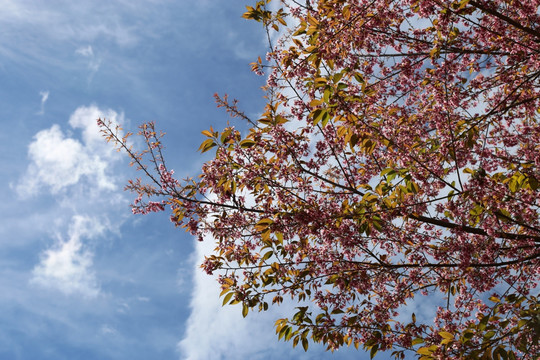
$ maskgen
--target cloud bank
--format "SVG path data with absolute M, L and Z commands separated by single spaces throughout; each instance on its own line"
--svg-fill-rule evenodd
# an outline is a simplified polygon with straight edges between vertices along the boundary
M 326 358 L 328 353 L 321 353 L 321 346 L 310 344 L 311 351 L 307 353 L 300 347 L 293 349 L 290 342 L 277 341 L 274 324 L 277 319 L 286 317 L 294 311 L 294 307 L 301 304 L 286 301 L 279 306 L 271 306 L 267 312 L 250 312 L 246 318 L 242 318 L 240 305 L 230 305 L 222 306 L 222 299 L 219 295 L 220 289 L 215 276 L 210 276 L 203 272 L 199 266 L 202 262 L 205 255 L 211 254 L 215 246 L 213 239 L 207 237 L 203 242 L 196 242 L 194 260 L 193 281 L 194 285 L 190 305 L 191 311 L 183 339 L 178 344 L 178 349 L 183 360 L 203 360 L 207 359 L 224 360 L 249 359 L 255 360 L 272 359 L 309 359 Z
M 187 321 L 187 327 L 185 335 L 178 345 L 182 359 L 191 360 L 216 359 L 267 359 L 270 352 L 276 344 L 272 319 L 269 314 L 250 313 L 247 318 L 242 318 L 240 305 L 222 307 L 222 300 L 219 296 L 220 290 L 215 278 L 204 273 L 198 266 L 202 261 L 205 254 L 209 254 L 214 246 L 213 240 L 209 238 L 202 242 L 198 242 L 196 246 L 196 263 L 194 271 L 194 287 L 190 306 L 191 314 Z

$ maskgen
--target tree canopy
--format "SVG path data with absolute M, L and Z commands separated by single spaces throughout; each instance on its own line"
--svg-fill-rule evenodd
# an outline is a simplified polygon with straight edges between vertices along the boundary
M 133 213 L 172 209 L 171 220 L 201 239 L 210 234 L 216 247 L 201 266 L 208 274 L 218 273 L 224 304 L 241 304 L 244 317 L 252 309 L 264 311 L 288 297 L 298 302 L 297 312 L 276 322 L 277 337 L 308 347 L 310 341 L 324 343 L 331 351 L 345 345 L 362 346 L 374 354 L 388 350 L 398 359 L 410 350 L 423 359 L 535 359 L 539 352 L 540 312 L 537 286 L 540 273 L 540 102 L 540 0 L 358 0 L 278 1 L 262 0 L 248 7 L 243 17 L 261 22 L 268 33 L 269 53 L 251 64 L 255 73 L 267 76 L 266 106 L 258 120 L 250 118 L 225 96 L 215 96 L 219 105 L 249 128 L 228 125 L 222 130 L 206 129 L 200 150 L 216 152 L 193 179 L 177 180 L 165 163 L 160 135 L 151 122 L 140 127 L 148 148 L 139 152 L 130 147 L 127 136 L 105 120 L 98 120 L 107 138 L 125 150 L 147 178 L 131 181 L 126 188 L 137 193 Z M 420 304 L 433 317 L 407 310 L 412 304 Z

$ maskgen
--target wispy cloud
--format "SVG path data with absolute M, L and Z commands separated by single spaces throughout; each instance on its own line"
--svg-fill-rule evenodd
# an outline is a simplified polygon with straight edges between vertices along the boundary
M 114 328 L 111 326 L 107 324 L 105 324 L 100 328 L 100 332 L 104 335 L 117 335 L 118 331 Z
M 42 68 L 49 72 L 79 71 L 81 63 L 74 60 L 74 55 L 66 56 L 70 52 L 65 46 L 75 46 L 75 55 L 84 58 L 82 65 L 89 70 L 88 81 L 92 81 L 94 76 L 102 66 L 103 60 L 92 45 L 99 44 L 103 48 L 109 49 L 108 53 L 119 53 L 139 45 L 155 31 L 156 26 L 136 26 L 135 24 L 150 24 L 152 18 L 158 17 L 153 7 L 147 7 L 147 0 L 134 0 L 134 6 L 125 6 L 119 1 L 104 2 L 84 1 L 78 2 L 58 0 L 54 5 L 47 1 L 32 1 L 0 0 L 0 26 L 5 35 L 0 42 L 0 57 L 3 63 L 13 63 L 25 68 Z M 141 8 L 148 8 L 148 11 L 140 11 Z M 83 51 L 92 49 L 92 53 Z
M 77 49 L 76 49 L 75 53 L 84 57 L 93 57 L 94 55 L 93 51 L 92 46 L 89 45 L 85 47 L 81 47 Z
M 113 179 L 107 175 L 107 168 L 117 157 L 110 145 L 104 142 L 99 132 L 96 122 L 97 117 L 106 117 L 113 122 L 120 121 L 124 117 L 111 110 L 103 111 L 94 106 L 78 108 L 70 118 L 69 123 L 72 129 L 81 130 L 82 134 L 82 141 L 65 134 L 59 125 L 55 124 L 49 128 L 38 132 L 29 146 L 28 152 L 30 163 L 25 174 L 16 186 L 17 193 L 23 197 L 28 197 L 38 193 L 41 188 L 45 187 L 55 194 L 68 187 L 77 183 L 84 178 L 90 182 L 92 187 L 98 189 L 113 190 L 117 188 Z
M 75 50 L 75 54 L 83 57 L 87 59 L 88 63 L 87 64 L 89 71 L 88 81 L 90 82 L 94 76 L 98 71 L 102 62 L 102 60 L 96 57 L 94 53 L 93 47 L 89 45 L 85 47 L 80 47 Z
M 30 24 L 35 28 L 39 28 L 42 34 L 61 41 L 69 40 L 92 41 L 100 37 L 104 37 L 113 41 L 118 45 L 123 46 L 135 45 L 138 41 L 137 28 L 122 19 L 118 15 L 119 4 L 112 2 L 108 4 L 97 4 L 93 2 L 81 2 L 75 3 L 63 0 L 58 6 L 52 6 L 46 2 L 29 2 L 10 0 L 2 0 L 0 3 L 4 10 L 0 15 L 0 21 L 13 26 L 22 26 Z M 145 1 L 140 1 L 141 5 Z
M 38 115 L 44 115 L 45 111 L 44 108 L 45 104 L 49 97 L 49 91 L 42 91 L 38 93 L 41 97 L 40 112 L 39 110 Z
M 66 240 L 59 238 L 57 243 L 51 248 L 47 250 L 42 254 L 40 263 L 34 268 L 31 283 L 39 285 L 47 288 L 58 290 L 67 295 L 79 294 L 85 297 L 93 298 L 99 295 L 100 289 L 95 274 L 92 267 L 94 254 L 83 242 L 83 238 L 92 238 L 102 234 L 105 230 L 103 223 L 97 219 L 83 216 L 74 216 L 68 232 L 69 238 Z

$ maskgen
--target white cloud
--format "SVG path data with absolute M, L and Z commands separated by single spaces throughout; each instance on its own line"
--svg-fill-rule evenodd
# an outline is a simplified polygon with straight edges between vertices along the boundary
M 69 122 L 70 126 L 74 129 L 81 129 L 83 142 L 87 148 L 100 152 L 108 157 L 116 153 L 110 144 L 106 144 L 97 124 L 97 119 L 100 118 L 109 120 L 115 123 L 124 123 L 124 115 L 116 112 L 110 109 L 101 109 L 94 105 L 86 107 L 83 106 L 76 109 L 70 117 Z
M 278 307 L 274 307 L 263 313 L 251 312 L 246 318 L 242 318 L 240 305 L 222 306 L 222 300 L 219 296 L 220 290 L 215 278 L 204 273 L 199 266 L 205 255 L 210 254 L 215 246 L 213 239 L 206 239 L 202 242 L 197 242 L 195 254 L 197 260 L 194 271 L 194 288 L 191 300 L 191 313 L 187 321 L 187 328 L 184 338 L 179 342 L 178 346 L 182 359 L 191 360 L 218 359 L 256 359 L 279 358 L 276 354 L 288 351 L 292 347 L 291 343 L 284 344 L 277 341 L 275 333 L 274 322 L 279 318 L 285 317 L 285 313 L 291 313 L 291 307 L 286 305 Z M 295 352 L 295 358 L 301 359 L 304 351 L 298 349 L 301 353 Z
M 103 335 L 115 335 L 119 332 L 116 329 L 107 324 L 105 324 L 101 326 L 100 331 Z
M 80 129 L 82 133 L 82 142 L 77 139 L 65 134 L 57 124 L 39 132 L 35 135 L 34 140 L 29 146 L 28 154 L 30 159 L 30 164 L 24 176 L 15 187 L 21 197 L 26 197 L 36 194 L 42 187 L 46 187 L 54 194 L 70 186 L 78 183 L 84 178 L 90 182 L 93 189 L 104 190 L 116 190 L 115 181 L 107 175 L 107 168 L 117 157 L 111 146 L 104 141 L 99 132 L 96 122 L 97 117 L 105 117 L 114 122 L 123 120 L 123 116 L 111 110 L 101 110 L 93 105 L 89 107 L 79 107 L 70 118 L 69 123 L 73 129 Z
M 125 301 L 122 300 L 118 302 L 117 312 L 123 314 L 125 314 L 129 312 L 131 307 L 130 306 L 126 301 Z
M 31 283 L 39 285 L 43 287 L 58 290 L 67 295 L 79 294 L 85 297 L 93 298 L 99 295 L 100 289 L 94 272 L 92 268 L 94 255 L 92 251 L 85 246 L 82 241 L 83 238 L 91 239 L 102 234 L 107 229 L 98 219 L 81 216 L 73 216 L 71 225 L 68 232 L 68 240 L 59 239 L 57 243 L 52 248 L 45 250 L 42 254 L 40 263 L 34 269 L 32 275 Z
M 81 47 L 77 49 L 76 49 L 75 53 L 84 57 L 93 57 L 94 55 L 93 51 L 92 46 L 89 45 L 85 47 Z
M 28 147 L 29 164 L 24 174 L 13 187 L 22 198 L 44 191 L 55 195 L 55 206 L 44 217 L 48 219 L 46 226 L 42 226 L 41 231 L 53 235 L 54 242 L 41 252 L 39 261 L 32 270 L 30 284 L 62 293 L 66 295 L 77 295 L 94 300 L 100 293 L 100 288 L 93 265 L 95 242 L 89 241 L 109 233 L 118 233 L 123 216 L 117 210 L 126 203 L 124 197 L 113 192 L 118 190 L 118 178 L 109 175 L 113 163 L 121 158 L 112 145 L 107 143 L 100 135 L 96 120 L 105 117 L 113 122 L 123 121 L 123 115 L 108 109 L 102 110 L 95 106 L 81 106 L 72 113 L 68 122 L 70 130 L 63 131 L 58 123 L 37 133 Z M 41 94 L 46 99 L 47 94 Z
M 48 99 L 49 95 L 49 91 L 42 91 L 38 94 L 41 96 L 41 101 L 40 110 L 38 113 L 38 115 L 43 115 L 44 113 L 44 108 L 45 104 Z

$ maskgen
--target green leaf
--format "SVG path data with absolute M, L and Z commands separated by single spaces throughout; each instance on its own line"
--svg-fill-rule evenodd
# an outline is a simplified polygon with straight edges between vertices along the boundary
M 288 329 L 289 331 L 289 327 L 288 325 L 284 325 L 279 332 L 278 336 L 278 340 L 280 340 L 285 334 Z
M 264 256 L 260 259 L 263 261 L 264 261 L 268 259 L 273 255 L 273 251 L 271 251 L 273 250 L 269 251 L 263 255 Z
M 284 339 L 287 341 L 291 339 L 289 338 L 291 338 L 293 334 L 292 329 L 292 327 L 287 327 L 287 330 L 286 328 L 284 335 Z
M 309 346 L 308 340 L 304 337 L 302 337 L 302 341 L 301 339 L 303 348 L 306 352 L 308 349 L 308 344 Z
M 225 142 L 228 138 L 231 135 L 232 131 L 231 129 L 228 129 L 226 130 L 222 133 L 220 137 L 220 140 L 222 143 L 226 143 Z
M 370 355 L 370 359 L 373 359 L 376 354 L 378 350 L 379 346 L 378 344 L 377 344 L 372 347 L 371 346 Z
M 243 148 L 247 148 L 251 147 L 256 144 L 256 142 L 250 139 L 245 139 L 240 142 L 240 146 Z
M 540 184 L 537 179 L 531 176 L 532 177 L 528 177 L 528 184 L 531 190 L 536 191 L 540 186 Z
M 478 327 L 480 330 L 484 330 L 485 329 L 487 324 L 489 320 L 489 316 L 485 315 L 486 316 L 483 316 L 479 323 Z
M 516 192 L 520 189 L 520 185 L 515 177 L 511 177 L 508 182 L 508 186 L 511 192 L 515 193 Z
M 329 115 L 326 109 L 316 109 L 313 113 L 313 121 L 314 125 L 317 125 L 321 120 L 323 125 L 323 126 L 327 123 L 329 116 Z
M 330 97 L 332 93 L 332 92 L 330 88 L 329 88 L 325 89 L 325 90 L 323 94 L 323 99 L 325 103 L 329 103 L 330 101 Z
M 293 348 L 296 347 L 300 339 L 300 336 L 296 336 L 295 338 L 294 336 L 293 343 Z
M 471 0 L 462 0 L 459 2 L 459 6 L 457 10 L 461 10 L 461 9 L 465 8 L 470 1 Z
M 376 344 L 378 340 L 374 338 L 372 338 L 370 339 L 364 343 L 364 347 L 367 349 L 369 349 L 374 345 Z
M 484 207 L 480 204 L 476 204 L 469 212 L 471 215 L 476 216 L 481 215 L 484 211 Z
M 504 346 L 500 345 L 495 349 L 495 350 L 493 353 L 493 357 L 498 360 L 501 359 L 506 360 L 508 359 L 508 355 L 506 350 L 505 350 Z
M 342 72 L 340 72 L 334 75 L 332 79 L 334 83 L 337 83 L 343 78 L 344 72 L 343 70 Z

